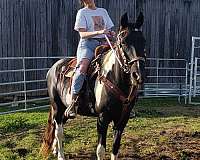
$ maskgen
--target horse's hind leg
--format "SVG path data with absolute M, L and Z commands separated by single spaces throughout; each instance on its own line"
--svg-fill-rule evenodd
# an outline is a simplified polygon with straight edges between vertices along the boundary
M 103 114 L 100 114 L 97 121 L 97 125 L 98 139 L 98 144 L 96 153 L 97 155 L 97 159 L 99 160 L 103 160 L 105 155 L 106 143 L 106 139 L 108 126 L 109 122 L 110 124 L 109 115 L 105 113 L 101 113 Z
M 57 142 L 57 138 L 54 138 L 52 146 L 52 152 L 54 156 L 56 156 L 58 152 Z
M 63 143 L 62 145 L 64 137 L 63 130 L 63 125 L 61 124 L 56 123 L 55 136 L 57 143 L 57 148 L 55 148 L 55 152 L 57 149 L 58 159 L 59 160 L 64 160 L 65 159 L 64 156 Z
M 57 114 L 55 116 L 55 133 L 54 146 L 53 151 L 57 152 L 58 156 L 58 160 L 64 160 L 64 157 L 63 144 L 62 145 L 64 137 L 63 130 L 63 122 L 65 107 L 62 102 L 59 96 L 57 94 L 57 96 L 55 95 L 54 99 L 55 103 L 54 104 L 57 110 Z

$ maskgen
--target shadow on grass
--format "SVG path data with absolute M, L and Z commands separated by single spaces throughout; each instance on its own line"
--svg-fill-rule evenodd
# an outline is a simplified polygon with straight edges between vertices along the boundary
M 145 117 L 149 118 L 154 117 L 172 117 L 181 116 L 192 117 L 197 118 L 195 117 L 200 117 L 200 106 L 195 105 L 191 105 L 179 104 L 177 98 L 161 97 L 163 98 L 145 98 L 139 99 L 134 108 L 136 116 L 137 117 Z M 49 110 L 48 106 L 47 108 L 38 109 L 36 110 L 27 111 L 24 113 L 47 113 Z
M 182 116 L 195 118 L 200 117 L 200 106 L 195 105 L 191 105 L 179 104 L 176 98 L 168 98 L 162 97 L 164 98 L 159 98 L 143 99 L 139 99 L 135 107 L 134 108 L 136 116 L 137 117 L 144 117 L 148 118 L 157 117 L 178 117 Z

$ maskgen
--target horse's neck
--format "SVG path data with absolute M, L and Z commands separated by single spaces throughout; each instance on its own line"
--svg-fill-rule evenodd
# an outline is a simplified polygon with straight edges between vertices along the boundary
M 123 79 L 124 79 L 123 74 L 121 71 L 121 69 L 119 63 L 116 58 L 114 54 L 114 52 L 113 54 L 111 50 L 105 57 L 103 60 L 103 63 L 101 72 L 104 76 L 108 78 L 114 83 L 115 83 L 115 85 L 119 86 Z

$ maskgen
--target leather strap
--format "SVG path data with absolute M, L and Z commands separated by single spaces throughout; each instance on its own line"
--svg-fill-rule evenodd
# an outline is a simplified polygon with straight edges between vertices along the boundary
M 118 98 L 123 104 L 127 104 L 127 103 L 132 101 L 134 98 L 134 96 L 135 98 L 137 93 L 136 90 L 137 92 L 137 87 L 133 88 L 135 87 L 132 87 L 130 92 L 127 98 L 126 95 L 115 85 L 103 75 L 100 76 L 98 76 L 98 80 L 99 78 L 100 82 L 103 82 L 108 90 L 116 96 L 116 98 Z
M 137 97 L 137 88 L 138 90 L 137 86 L 132 86 L 131 90 L 127 98 L 126 97 L 124 93 L 115 85 L 103 75 L 102 75 L 98 77 L 101 83 L 102 82 L 103 82 L 108 90 L 116 96 L 116 98 L 117 98 L 123 103 L 123 107 L 122 112 L 120 118 L 118 122 L 114 127 L 114 129 L 120 129 L 122 122 L 123 124 L 124 119 L 129 111 L 130 110 L 130 106 L 132 102 L 134 103 L 133 106 L 135 104 Z
M 115 85 L 103 75 L 102 75 L 98 77 L 99 80 L 105 84 L 106 88 L 108 88 L 108 90 L 112 93 L 120 100 L 124 103 L 128 100 L 127 99 L 124 93 Z

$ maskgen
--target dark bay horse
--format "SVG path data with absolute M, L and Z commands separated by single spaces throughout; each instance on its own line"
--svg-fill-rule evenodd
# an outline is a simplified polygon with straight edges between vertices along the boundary
M 114 138 L 111 157 L 112 160 L 116 160 L 118 155 L 122 133 L 129 119 L 130 113 L 137 99 L 137 91 L 140 85 L 142 85 L 144 81 L 145 71 L 145 39 L 140 29 L 143 24 L 144 18 L 142 13 L 140 13 L 135 23 L 129 23 L 127 13 L 121 17 L 119 30 L 114 49 L 108 51 L 108 53 L 104 55 L 101 60 L 101 65 L 98 76 L 94 81 L 94 86 L 93 90 L 95 99 L 94 108 L 97 114 L 97 123 L 98 143 L 96 153 L 98 160 L 104 159 L 106 144 L 106 136 L 109 123 L 113 122 L 114 126 Z M 55 63 L 48 72 L 47 76 L 48 88 L 51 106 L 49 114 L 48 123 L 44 137 L 44 139 L 41 150 L 42 153 L 48 155 L 49 151 L 52 150 L 54 154 L 57 154 L 59 160 L 64 160 L 63 146 L 62 145 L 64 135 L 63 132 L 63 125 L 68 119 L 64 116 L 64 112 L 71 102 L 70 83 L 69 79 L 61 81 L 59 78 L 63 66 L 68 64 L 70 60 L 62 59 Z

